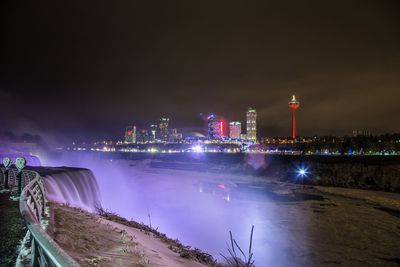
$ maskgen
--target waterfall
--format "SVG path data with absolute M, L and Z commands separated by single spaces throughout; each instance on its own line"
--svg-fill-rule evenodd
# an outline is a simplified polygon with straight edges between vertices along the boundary
M 45 183 L 46 191 L 48 200 L 54 202 L 64 204 L 68 204 L 73 207 L 77 207 L 92 212 L 101 207 L 101 200 L 99 188 L 96 179 L 90 170 L 86 169 L 63 168 L 42 176 Z

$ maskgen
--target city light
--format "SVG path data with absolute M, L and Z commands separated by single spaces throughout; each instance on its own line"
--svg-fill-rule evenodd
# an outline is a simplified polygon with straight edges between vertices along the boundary
M 198 152 L 196 153 L 203 152 L 204 152 L 203 147 L 199 145 L 194 145 L 196 146 L 192 146 L 192 149 L 191 147 L 192 152 Z
M 296 172 L 297 172 L 297 177 L 303 178 L 308 176 L 309 174 L 308 168 L 300 167 L 299 167 Z

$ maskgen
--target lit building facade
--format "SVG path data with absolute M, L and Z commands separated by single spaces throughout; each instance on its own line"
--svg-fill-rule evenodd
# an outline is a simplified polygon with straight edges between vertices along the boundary
M 136 143 L 138 143 L 142 144 L 147 143 L 151 141 L 151 136 L 147 130 L 143 129 L 144 130 L 137 131 L 136 138 Z
M 218 129 L 219 137 L 222 138 L 226 137 L 227 136 L 226 132 L 227 132 L 226 126 L 226 122 L 222 119 L 221 118 L 218 122 Z
M 212 140 L 217 139 L 220 137 L 220 129 L 219 124 L 215 115 L 214 114 L 210 114 L 207 119 L 207 124 L 208 132 L 207 130 L 208 138 L 208 139 Z
M 157 132 L 158 126 L 155 124 L 151 124 L 150 127 L 151 140 L 154 141 L 156 140 L 157 136 Z
M 174 128 L 172 129 L 171 130 L 170 136 L 169 138 L 170 142 L 180 142 L 182 139 L 183 138 L 182 133 L 180 133 L 179 134 L 178 129 Z
M 257 141 L 257 132 L 256 127 L 257 113 L 255 109 L 253 108 L 248 108 L 248 110 L 246 114 L 246 130 L 247 130 L 246 134 L 247 140 L 249 140 L 255 142 Z
M 159 124 L 159 137 L 163 142 L 167 142 L 169 138 L 169 118 L 161 118 Z
M 134 126 L 128 126 L 126 127 L 125 136 L 125 143 L 128 144 L 136 143 L 136 127 Z
M 371 132 L 368 130 L 353 130 L 352 133 L 354 137 L 362 136 L 367 137 L 371 136 Z
M 241 137 L 241 123 L 236 121 L 234 121 L 229 123 L 229 137 L 233 139 L 240 139 Z

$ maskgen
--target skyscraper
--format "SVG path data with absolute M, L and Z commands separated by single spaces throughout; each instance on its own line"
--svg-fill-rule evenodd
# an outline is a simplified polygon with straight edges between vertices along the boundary
M 223 138 L 223 137 L 227 136 L 226 131 L 227 131 L 226 126 L 226 124 L 224 120 L 223 119 L 219 119 L 221 120 L 218 120 L 218 131 L 219 137 Z
M 156 140 L 157 131 L 158 127 L 156 124 L 151 124 L 150 126 L 151 140 L 154 141 Z
M 362 136 L 366 137 L 371 136 L 371 132 L 368 130 L 353 130 L 352 133 L 354 137 Z
M 148 131 L 144 129 L 143 130 L 137 131 L 136 138 L 136 143 L 140 143 L 141 144 L 149 142 L 151 140 L 151 136 L 150 136 Z
M 216 139 L 220 137 L 219 133 L 220 131 L 219 125 L 215 115 L 214 114 L 210 114 L 207 119 L 208 135 L 208 139 L 212 139 L 210 140 Z
M 247 131 L 246 135 L 248 140 L 250 140 L 254 142 L 257 140 L 257 135 L 256 124 L 257 114 L 255 109 L 249 107 L 247 112 L 246 115 L 246 125 Z
M 168 130 L 169 124 L 169 118 L 161 118 L 159 124 L 159 129 L 160 137 L 161 141 L 166 142 L 168 141 L 169 135 L 169 128 Z
M 182 133 L 180 133 L 179 134 L 178 129 L 175 128 L 171 129 L 171 130 L 169 138 L 170 142 L 177 142 L 181 141 L 183 136 L 182 137 Z
M 237 121 L 234 121 L 229 123 L 229 137 L 235 139 L 240 139 L 241 137 L 241 123 Z
M 125 143 L 129 144 L 136 143 L 136 127 L 134 126 L 128 126 L 126 127 L 125 138 Z

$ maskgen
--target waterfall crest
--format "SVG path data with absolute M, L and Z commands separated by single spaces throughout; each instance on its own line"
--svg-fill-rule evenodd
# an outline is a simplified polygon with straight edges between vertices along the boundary
M 46 193 L 48 200 L 54 202 L 62 204 L 68 204 L 74 207 L 77 207 L 92 212 L 101 207 L 101 200 L 99 188 L 95 177 L 91 171 L 87 169 L 68 169 L 66 168 L 60 171 L 44 175 L 42 177 L 45 183 Z

